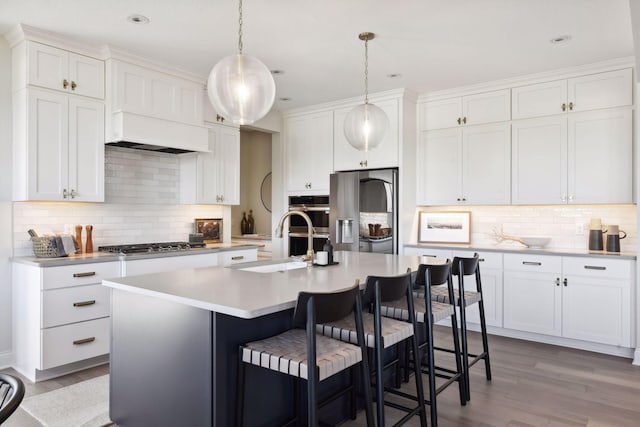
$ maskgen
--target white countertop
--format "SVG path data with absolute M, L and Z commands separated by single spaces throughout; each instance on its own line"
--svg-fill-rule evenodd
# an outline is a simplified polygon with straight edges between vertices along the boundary
M 238 263 L 232 267 L 215 267 L 183 270 L 113 279 L 103 281 L 103 285 L 113 288 L 159 298 L 229 315 L 242 318 L 252 318 L 293 308 L 300 291 L 327 292 L 342 290 L 352 286 L 357 278 L 362 284 L 368 275 L 391 275 L 405 273 L 407 268 L 416 269 L 420 261 L 418 256 L 404 256 L 351 252 L 336 252 L 333 258 L 341 264 L 322 267 L 314 266 L 300 269 L 269 273 L 261 273 L 238 270 Z M 259 265 L 257 261 L 246 265 Z

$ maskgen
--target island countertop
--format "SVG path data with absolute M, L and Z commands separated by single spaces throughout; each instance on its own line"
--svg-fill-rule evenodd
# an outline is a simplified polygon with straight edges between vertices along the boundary
M 184 270 L 104 280 L 103 285 L 116 289 L 157 298 L 232 316 L 249 319 L 294 308 L 299 291 L 320 292 L 329 292 L 341 290 L 351 287 L 357 278 L 362 284 L 368 275 L 394 275 L 406 272 L 407 268 L 416 269 L 420 261 L 420 257 L 351 252 L 336 252 L 334 258 L 340 264 L 328 266 L 312 266 L 304 268 L 268 273 L 261 273 L 241 270 L 241 265 L 237 264 L 233 267 L 214 267 Z M 255 265 L 261 262 L 245 264 Z

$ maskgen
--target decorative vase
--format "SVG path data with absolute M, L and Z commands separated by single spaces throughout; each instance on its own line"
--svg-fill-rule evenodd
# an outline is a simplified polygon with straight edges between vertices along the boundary
M 243 212 L 243 216 L 241 222 L 241 234 L 248 234 L 248 221 L 246 217 L 246 212 Z
M 250 210 L 249 213 L 247 220 L 247 234 L 253 234 L 254 232 L 255 223 L 254 218 L 252 212 L 252 210 Z

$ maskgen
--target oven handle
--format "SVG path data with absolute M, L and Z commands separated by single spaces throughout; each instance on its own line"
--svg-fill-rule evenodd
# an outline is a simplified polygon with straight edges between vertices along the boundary
M 316 211 L 321 212 L 325 211 L 329 213 L 330 209 L 328 206 L 315 206 L 295 205 L 290 205 L 289 207 L 289 211 L 293 210 L 306 211 Z
M 306 238 L 307 237 L 307 233 L 291 232 L 287 234 L 290 237 L 302 237 Z M 329 234 L 314 233 L 312 236 L 314 238 L 329 238 Z

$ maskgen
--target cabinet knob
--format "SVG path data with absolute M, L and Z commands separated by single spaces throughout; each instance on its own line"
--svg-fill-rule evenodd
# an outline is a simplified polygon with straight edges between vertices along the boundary
M 572 102 L 570 102 L 569 105 L 569 110 L 572 111 L 574 107 L 574 103 Z
M 558 278 L 560 277 L 556 278 L 555 282 L 556 286 L 560 286 L 560 278 Z
M 574 195 L 569 195 L 568 197 L 568 201 L 571 202 L 574 200 Z
M 76 199 L 75 198 L 77 194 L 75 190 L 73 188 L 70 192 L 70 196 L 72 199 Z
M 224 195 L 221 195 L 220 197 L 220 201 L 223 202 L 224 200 Z
M 567 198 L 566 195 L 562 195 L 561 197 L 561 201 L 564 202 L 566 202 Z
M 458 198 L 455 200 L 460 201 L 461 201 L 461 198 Z
M 566 279 L 565 277 L 563 280 L 563 284 L 566 288 L 567 287 L 568 281 L 567 277 Z
M 564 113 L 566 110 L 566 103 L 562 103 L 561 108 Z
M 71 81 L 71 89 L 74 90 L 76 89 L 77 85 L 75 82 L 76 81 Z
M 364 162 L 364 166 L 367 167 L 368 166 L 368 162 L 366 159 Z
M 457 123 L 460 125 L 462 121 L 460 117 L 457 118 Z
M 66 199 L 68 198 L 68 193 L 67 189 L 63 189 L 63 198 Z
M 67 79 L 63 79 L 63 88 L 66 89 L 68 88 L 69 83 Z
M 225 117 L 223 117 L 218 114 L 216 114 L 216 121 L 223 123 L 225 119 L 223 118 Z
M 466 116 L 465 118 L 464 116 L 462 120 L 463 124 L 466 124 L 467 120 Z

